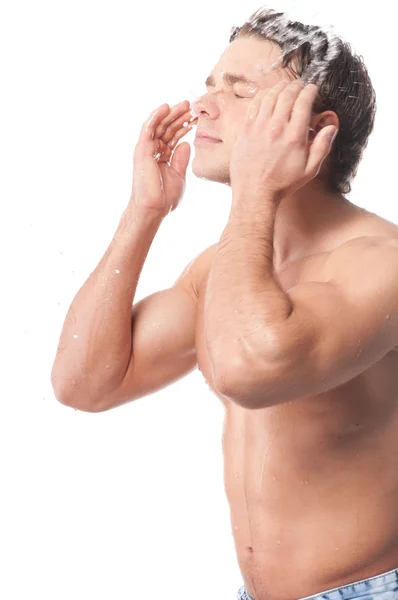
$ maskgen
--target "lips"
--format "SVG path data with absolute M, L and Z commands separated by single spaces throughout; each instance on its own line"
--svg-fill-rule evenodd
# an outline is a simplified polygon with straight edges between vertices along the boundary
M 222 141 L 218 138 L 216 138 L 204 132 L 197 132 L 195 140 L 196 139 L 209 139 L 213 141 L 218 141 L 218 142 Z

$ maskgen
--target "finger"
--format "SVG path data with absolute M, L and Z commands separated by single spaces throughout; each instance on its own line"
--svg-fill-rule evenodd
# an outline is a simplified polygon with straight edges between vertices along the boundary
M 164 117 L 158 125 L 155 130 L 155 137 L 162 137 L 163 133 L 172 122 L 183 114 L 187 112 L 189 105 L 189 101 L 184 101 L 171 108 L 170 113 Z
M 265 94 L 265 91 L 260 91 L 255 97 L 250 104 L 247 115 L 248 120 L 255 120 L 257 117 L 261 104 L 262 99 L 264 94 Z
M 314 102 L 317 96 L 319 89 L 317 85 L 309 84 L 303 88 L 294 105 L 290 121 L 291 127 L 297 132 L 298 136 L 307 136 L 308 130 L 312 116 Z
M 169 104 L 163 104 L 152 112 L 150 116 L 144 124 L 142 128 L 140 136 L 143 141 L 148 141 L 153 139 L 155 129 L 159 123 L 167 114 L 170 109 Z
M 174 152 L 171 160 L 170 167 L 184 179 L 185 179 L 187 168 L 189 161 L 191 150 L 189 143 L 184 142 L 177 147 Z
M 262 103 L 265 96 L 269 93 L 272 88 L 264 88 L 266 89 L 261 89 L 256 95 L 249 106 L 248 115 L 249 120 L 258 118 L 257 117 Z
M 181 138 L 185 136 L 186 134 L 192 130 L 194 124 L 190 124 L 186 127 L 182 127 L 177 131 L 174 134 L 173 138 L 169 142 L 165 142 L 167 143 L 169 147 L 173 148 Z
M 171 157 L 172 151 L 172 149 L 161 140 L 155 140 L 156 150 L 153 155 L 153 156 L 159 164 L 160 163 L 168 163 Z
M 314 141 L 311 145 L 310 152 L 304 176 L 308 181 L 314 178 L 318 175 L 324 161 L 330 152 L 334 140 L 338 131 L 335 126 L 329 126 L 322 129 L 321 131 L 316 137 Z
M 296 101 L 304 87 L 304 82 L 301 80 L 296 80 L 288 85 L 282 90 L 278 96 L 275 106 L 273 114 L 273 118 L 289 123 Z
M 186 124 L 186 128 L 193 125 L 194 122 L 189 122 L 189 113 L 184 113 L 181 117 L 177 119 L 167 127 L 167 128 L 160 137 L 167 143 L 172 139 L 177 131 L 178 131 Z
M 261 104 L 259 108 L 258 114 L 258 118 L 264 121 L 268 121 L 272 117 L 278 98 L 280 94 L 285 88 L 289 82 L 284 80 L 278 82 L 275 86 L 268 90 L 268 91 L 262 98 Z

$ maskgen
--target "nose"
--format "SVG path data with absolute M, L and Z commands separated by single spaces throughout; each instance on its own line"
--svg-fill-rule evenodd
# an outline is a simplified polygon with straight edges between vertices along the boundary
M 217 95 L 216 93 L 208 93 L 204 94 L 191 104 L 192 109 L 197 116 L 201 116 L 208 115 L 211 119 L 215 119 L 219 115 L 219 111 Z

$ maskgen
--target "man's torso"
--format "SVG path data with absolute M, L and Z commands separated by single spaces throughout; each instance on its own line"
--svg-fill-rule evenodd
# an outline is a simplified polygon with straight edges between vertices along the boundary
M 238 561 L 248 593 L 256 600 L 292 600 L 384 572 L 398 567 L 398 352 L 392 352 L 355 379 L 327 393 L 255 411 L 243 409 L 216 392 L 203 332 L 203 309 L 209 268 L 217 245 L 209 249 L 209 262 L 197 284 L 198 305 L 196 329 L 196 346 L 198 365 L 208 385 L 221 401 L 225 409 L 223 439 L 225 488 L 230 507 L 231 523 Z M 349 229 L 335 233 L 339 243 L 333 244 L 303 261 L 288 264 L 274 271 L 284 291 L 302 282 L 326 281 L 326 264 L 334 249 L 351 239 L 366 236 L 398 239 L 398 227 L 374 214 L 360 210 Z

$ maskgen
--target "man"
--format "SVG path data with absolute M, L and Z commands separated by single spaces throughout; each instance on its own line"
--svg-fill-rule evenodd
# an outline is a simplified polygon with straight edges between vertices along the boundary
M 225 482 L 238 561 L 245 584 L 237 593 L 240 600 L 293 600 L 310 596 L 329 600 L 363 597 L 398 599 L 398 352 L 398 226 L 356 207 L 345 198 L 374 124 L 375 95 L 364 65 L 343 42 L 333 41 L 318 29 L 287 22 L 285 16 L 266 9 L 255 14 L 244 27 L 233 31 L 231 41 L 207 81 L 208 91 L 193 106 L 197 116 L 188 128 L 183 126 L 190 116 L 186 102 L 171 109 L 164 104 L 145 122 L 135 154 L 132 196 L 111 245 L 99 265 L 74 299 L 64 325 L 52 375 L 57 398 L 66 405 L 92 412 L 103 411 L 154 392 L 198 367 L 225 407 L 224 436 Z M 196 175 L 232 186 L 231 214 L 218 244 L 206 250 L 188 266 L 174 287 L 141 300 L 131 309 L 138 278 L 153 238 L 164 216 L 175 209 L 182 194 L 190 152 L 189 144 L 175 144 L 197 122 L 193 170 Z M 310 77 L 320 86 L 304 84 Z

